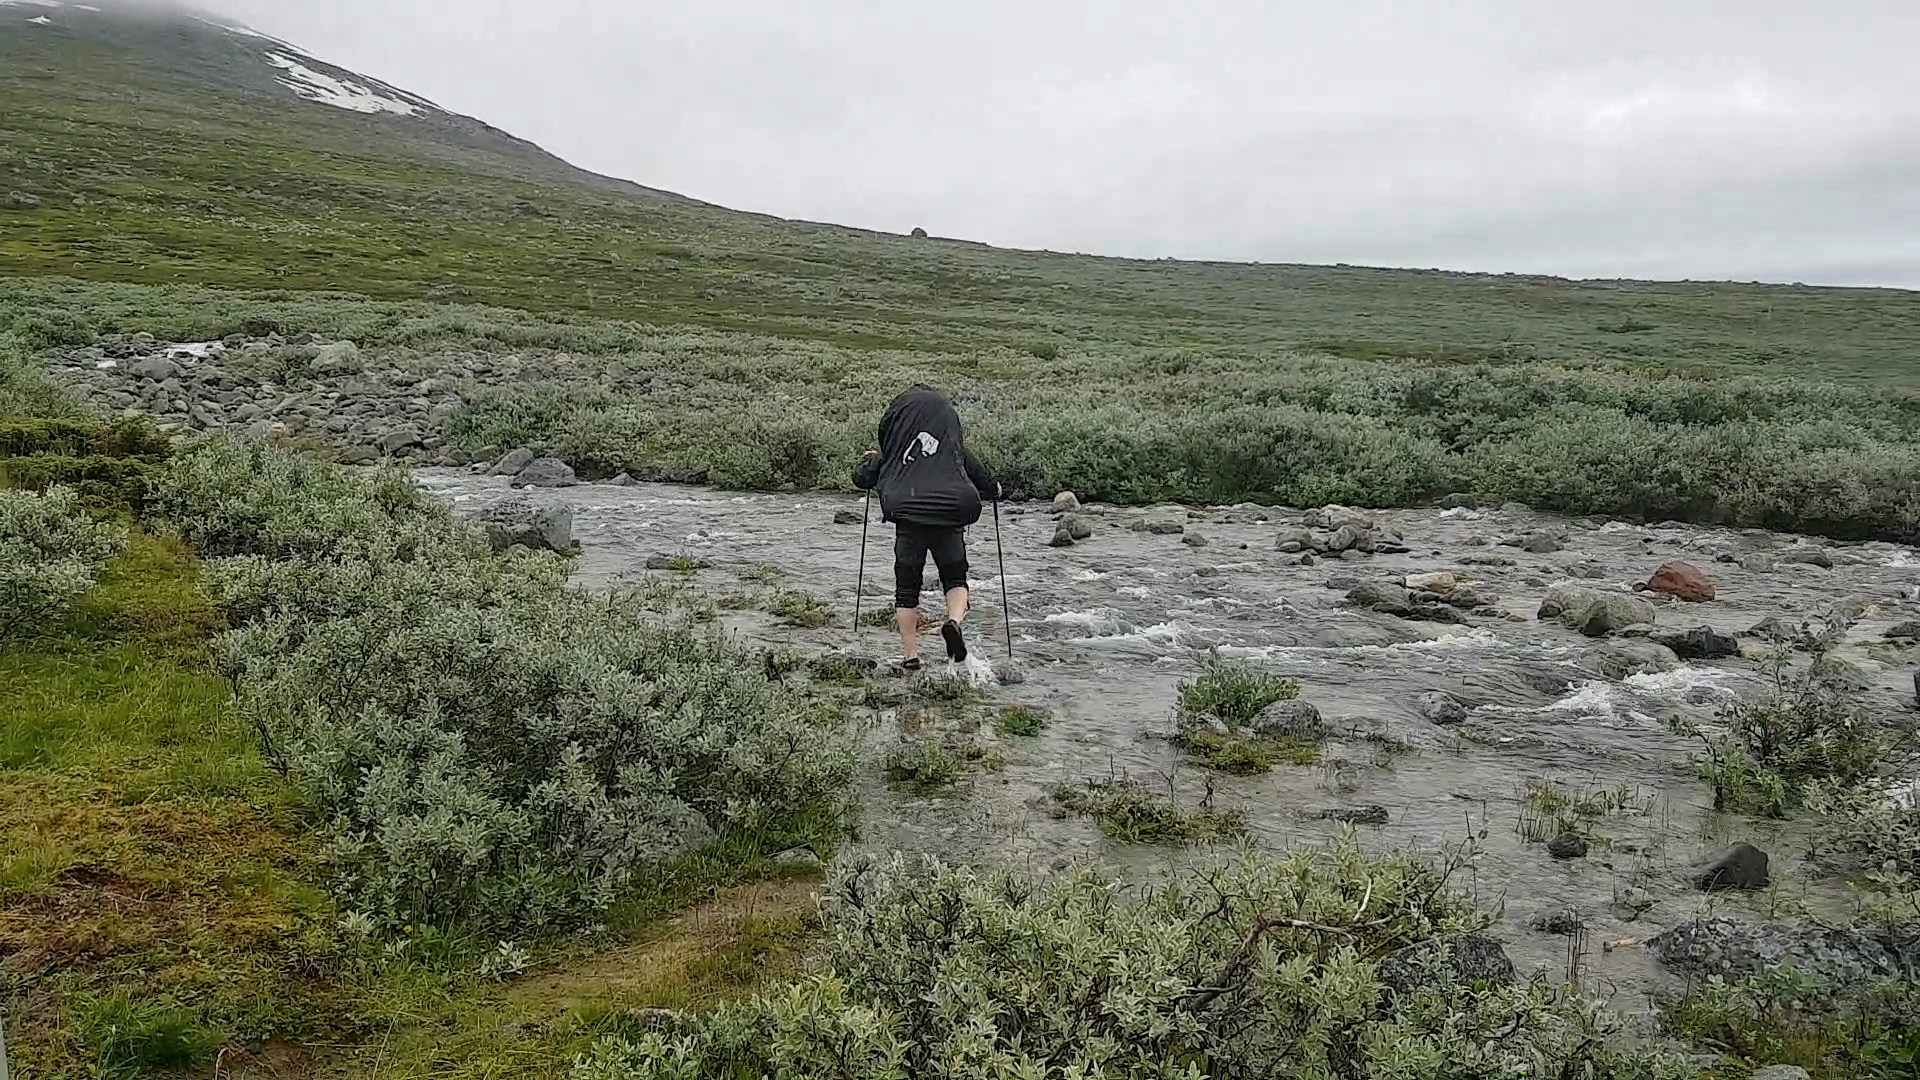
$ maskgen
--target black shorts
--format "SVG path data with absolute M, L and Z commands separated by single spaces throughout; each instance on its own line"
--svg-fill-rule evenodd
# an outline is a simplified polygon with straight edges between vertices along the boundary
M 930 552 L 936 565 L 943 593 L 967 586 L 968 565 L 964 529 L 923 526 L 902 522 L 896 525 L 895 559 L 896 607 L 902 609 L 918 608 L 926 561 Z

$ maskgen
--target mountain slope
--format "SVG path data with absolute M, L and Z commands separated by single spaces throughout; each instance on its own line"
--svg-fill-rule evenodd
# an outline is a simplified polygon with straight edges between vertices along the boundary
M 410 93 L 205 14 L 104 1 L 0 0 L 0 273 L 354 292 L 379 298 L 453 300 L 836 340 L 840 344 L 962 350 L 988 344 L 1097 348 L 1194 348 L 1252 353 L 1295 347 L 1341 355 L 1462 361 L 1601 360 L 1875 379 L 1911 377 L 1920 348 L 1920 294 L 1889 291 L 1605 282 L 1334 267 L 1258 266 L 1087 258 L 882 234 L 745 214 L 578 170 L 528 143 Z

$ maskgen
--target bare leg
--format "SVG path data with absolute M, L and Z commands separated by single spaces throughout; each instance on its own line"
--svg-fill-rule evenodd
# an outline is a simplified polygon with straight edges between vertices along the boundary
M 945 596 L 947 619 L 957 624 L 964 624 L 970 609 L 970 590 L 965 586 L 952 589 Z
M 918 607 L 913 608 L 898 608 L 896 614 L 896 622 L 903 644 L 903 660 L 916 660 L 919 656 L 919 634 L 924 616 Z

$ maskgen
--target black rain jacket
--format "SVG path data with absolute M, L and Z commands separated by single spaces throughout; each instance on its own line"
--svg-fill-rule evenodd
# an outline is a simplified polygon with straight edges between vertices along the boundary
M 854 470 L 854 483 L 862 490 L 878 490 L 884 520 L 938 528 L 963 528 L 977 522 L 982 515 L 983 499 L 997 497 L 998 489 L 987 469 L 965 448 L 961 421 L 953 404 L 944 394 L 918 385 L 893 400 L 878 426 L 879 455 L 866 458 Z

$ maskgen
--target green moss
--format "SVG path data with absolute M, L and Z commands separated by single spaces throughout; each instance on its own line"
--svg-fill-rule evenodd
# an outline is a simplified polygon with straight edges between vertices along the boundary
M 1236 775 L 1262 774 L 1278 764 L 1312 765 L 1320 760 L 1321 746 L 1312 740 L 1228 735 L 1197 731 L 1182 736 L 1178 743 L 1196 763 L 1213 770 Z

